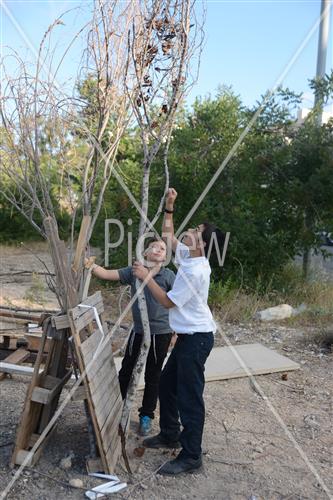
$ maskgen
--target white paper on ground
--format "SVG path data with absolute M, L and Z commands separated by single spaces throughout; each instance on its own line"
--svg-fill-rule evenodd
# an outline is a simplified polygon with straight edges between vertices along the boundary
M 111 481 L 106 483 L 105 483 L 89 490 L 85 492 L 85 496 L 90 499 L 93 500 L 97 498 L 101 498 L 106 494 L 115 493 L 127 487 L 127 483 L 119 483 L 119 481 Z
M 111 475 L 100 473 L 90 473 L 87 475 L 104 479 L 108 479 L 114 481 L 120 482 L 120 479 L 115 475 Z

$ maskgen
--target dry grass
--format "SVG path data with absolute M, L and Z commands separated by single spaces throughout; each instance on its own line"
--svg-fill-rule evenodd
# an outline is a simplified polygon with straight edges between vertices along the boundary
M 262 293 L 256 292 L 256 286 L 252 289 L 236 288 L 229 282 L 223 283 L 212 283 L 210 291 L 210 304 L 213 309 L 219 311 L 224 321 L 231 322 L 247 321 L 252 319 L 257 311 L 270 307 L 286 303 L 296 308 L 302 304 L 306 305 L 306 309 L 302 314 L 283 320 L 290 325 L 303 325 L 314 324 L 319 327 L 333 324 L 333 281 L 313 278 L 307 281 L 303 279 L 299 268 L 295 265 L 288 265 L 281 274 L 272 281 Z

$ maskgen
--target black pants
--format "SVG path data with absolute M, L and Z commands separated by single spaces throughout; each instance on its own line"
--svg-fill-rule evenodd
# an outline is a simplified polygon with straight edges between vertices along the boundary
M 145 385 L 142 403 L 139 413 L 140 416 L 148 416 L 154 419 L 154 412 L 157 405 L 159 382 L 163 363 L 168 351 L 172 335 L 172 333 L 160 334 L 152 336 L 151 345 L 148 353 L 145 370 Z M 140 350 L 142 339 L 142 334 L 135 334 L 132 330 L 126 349 L 125 355 L 123 359 L 121 368 L 119 372 L 119 378 L 120 388 L 123 399 L 125 398 L 133 370 Z
M 174 348 L 161 374 L 159 394 L 160 404 L 160 423 L 161 433 L 170 441 L 180 440 L 182 447 L 180 454 L 181 457 L 198 459 L 202 454 L 201 446 L 205 415 L 203 395 L 205 381 L 204 376 L 204 365 L 214 343 L 214 335 L 210 333 L 179 334 Z M 183 429 L 180 433 L 179 416 Z

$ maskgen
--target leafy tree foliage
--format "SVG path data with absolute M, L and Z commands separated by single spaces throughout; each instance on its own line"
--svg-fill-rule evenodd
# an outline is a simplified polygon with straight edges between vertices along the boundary
M 240 99 L 229 87 L 221 87 L 214 98 L 197 99 L 191 109 L 182 111 L 173 134 L 169 157 L 170 185 L 175 187 L 179 193 L 175 215 L 175 227 L 181 225 L 186 216 L 247 126 L 252 117 L 257 117 L 245 138 L 238 147 L 185 228 L 192 227 L 205 220 L 212 221 L 223 230 L 232 232 L 224 271 L 216 267 L 217 274 L 232 282 L 265 288 L 279 274 L 283 266 L 293 257 L 311 249 L 320 250 L 319 232 L 323 230 L 333 231 L 333 121 L 318 126 L 318 109 L 314 109 L 301 127 L 295 126 L 295 109 L 300 105 L 301 97 L 288 89 L 279 89 L 274 96 L 263 96 L 263 100 L 251 109 L 244 107 Z M 117 180 L 112 176 L 91 242 L 104 248 L 104 219 L 117 218 L 136 235 L 140 217 Z M 115 169 L 138 201 L 140 196 L 142 154 L 137 130 L 129 129 L 119 147 Z M 164 189 L 163 159 L 158 156 L 151 174 L 149 216 L 153 217 Z M 0 232 L 2 239 L 13 238 L 23 225 L 7 206 L 4 200 L 0 200 L 2 207 Z M 84 104 L 83 115 L 89 128 L 94 128 L 94 81 L 84 81 L 79 90 Z M 333 75 L 327 75 L 324 80 L 311 82 L 313 89 L 320 94 L 322 104 L 332 97 Z M 85 155 L 85 145 L 80 143 L 80 133 L 73 133 L 72 143 L 67 145 L 67 154 L 75 154 L 75 161 L 80 162 L 80 155 Z M 125 239 L 123 246 L 110 253 L 112 266 L 127 265 L 127 243 Z M 111 241 L 118 239 L 119 229 L 110 225 Z M 51 186 L 54 197 L 59 199 L 59 186 Z M 52 159 L 54 169 L 61 157 Z M 106 134 L 112 131 L 112 119 Z M 45 154 L 45 162 L 51 161 Z

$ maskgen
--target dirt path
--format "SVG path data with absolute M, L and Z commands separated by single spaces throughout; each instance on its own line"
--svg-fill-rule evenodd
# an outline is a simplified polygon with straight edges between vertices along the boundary
M 181 499 L 256 500 L 310 500 L 331 498 L 323 489 L 323 482 L 333 495 L 332 455 L 333 449 L 332 416 L 333 412 L 332 353 L 319 343 L 320 333 L 315 327 L 293 328 L 281 325 L 248 324 L 223 325 L 224 333 L 233 344 L 259 342 L 300 363 L 301 370 L 288 373 L 288 380 L 281 380 L 281 373 L 256 377 L 267 399 L 263 399 L 253 388 L 247 378 L 208 383 L 205 390 L 206 420 L 203 445 L 204 453 L 204 468 L 195 474 L 172 478 L 155 475 L 154 471 L 172 456 L 171 452 L 146 450 L 141 458 L 134 456 L 134 449 L 140 446 L 141 440 L 136 433 L 138 422 L 135 408 L 132 417 L 132 430 L 128 442 L 128 449 L 133 475 L 128 475 L 121 460 L 116 471 L 120 478 L 129 485 L 122 493 L 111 495 L 114 499 L 175 500 Z M 84 490 L 71 488 L 67 483 L 74 478 L 81 479 L 85 488 L 96 486 L 100 480 L 88 478 L 84 460 L 89 451 L 86 421 L 82 404 L 70 402 L 59 420 L 53 436 L 35 468 L 25 470 L 7 495 L 10 500 L 55 500 L 84 498 Z M 15 376 L 0 382 L 0 479 L 1 489 L 7 485 L 15 472 L 8 467 L 17 426 L 28 385 L 27 377 Z M 21 306 L 34 304 L 24 299 L 21 287 L 31 289 L 32 281 L 19 281 L 5 285 L 3 278 L 0 301 L 10 300 Z M 13 251 L 1 256 L 6 269 L 23 269 L 34 264 L 25 252 L 17 253 Z M 118 314 L 117 303 L 109 292 L 103 291 L 108 312 L 114 319 Z M 64 471 L 60 466 L 60 460 L 73 453 L 72 466 Z M 225 345 L 224 340 L 217 336 L 215 345 Z M 50 296 L 45 304 L 55 304 L 54 297 Z M 154 422 L 154 430 L 158 432 L 158 415 Z M 39 248 L 39 252 L 47 257 L 46 248 Z M 62 395 L 63 399 L 71 387 L 67 386 Z M 143 395 L 138 392 L 137 408 Z
M 281 380 L 281 374 L 265 375 L 256 378 L 269 401 L 283 421 L 282 426 L 271 411 L 267 402 L 254 391 L 247 378 L 207 383 L 205 394 L 207 416 L 204 437 L 204 468 L 200 472 L 175 478 L 168 478 L 155 475 L 154 470 L 171 456 L 171 452 L 166 453 L 156 450 L 147 450 L 141 458 L 135 457 L 133 451 L 142 441 L 136 436 L 137 418 L 133 411 L 132 431 L 128 445 L 129 456 L 134 473 L 132 477 L 127 474 L 121 461 L 116 471 L 121 479 L 128 482 L 128 489 L 111 497 L 118 498 L 169 500 L 183 498 L 234 500 L 239 499 L 320 499 L 329 498 L 320 485 L 322 479 L 333 492 L 332 461 L 332 354 L 323 352 L 319 345 L 309 342 L 314 332 L 310 328 L 305 331 L 278 326 L 236 325 L 224 325 L 228 339 L 242 343 L 259 341 L 300 363 L 301 370 L 289 373 L 286 381 Z M 80 478 L 86 487 L 97 485 L 99 481 L 88 478 L 85 468 L 84 458 L 88 451 L 86 422 L 81 403 L 71 403 L 66 407 L 53 436 L 35 470 L 26 470 L 15 484 L 8 496 L 9 499 L 83 499 L 83 491 L 64 486 L 72 478 Z M 0 482 L 4 487 L 9 481 L 12 473 L 8 467 L 12 445 L 7 443 L 13 441 L 27 386 L 27 378 L 15 376 L 12 380 L 8 379 L 1 383 L 0 472 Z M 72 452 L 74 456 L 71 469 L 64 471 L 59 466 L 61 460 Z M 285 431 L 289 431 L 304 453 L 303 458 Z M 309 463 L 317 472 L 321 480 L 310 470 Z M 51 480 L 35 471 L 47 474 L 55 479 Z M 138 393 L 137 407 L 142 394 Z M 65 484 L 60 484 L 54 480 L 62 480 Z M 216 338 L 216 345 L 221 344 L 220 340 Z M 155 419 L 155 430 L 159 429 Z

